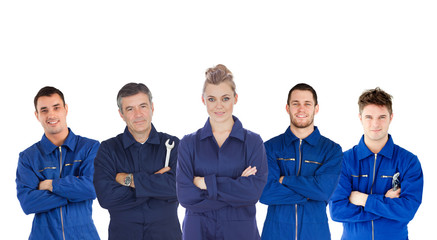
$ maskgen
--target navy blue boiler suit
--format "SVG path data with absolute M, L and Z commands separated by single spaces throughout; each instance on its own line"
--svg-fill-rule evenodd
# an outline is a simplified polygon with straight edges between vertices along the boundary
M 126 128 L 123 134 L 102 142 L 95 160 L 95 168 L 94 183 L 98 199 L 101 206 L 109 211 L 111 218 L 109 229 L 109 239 L 145 239 L 150 240 L 157 239 L 168 240 L 181 239 L 181 231 L 177 213 L 178 202 L 176 196 L 175 177 L 176 161 L 179 139 L 164 133 L 157 132 L 153 125 L 148 140 L 143 144 L 137 142 Z M 116 173 L 133 173 L 135 188 L 123 186 L 115 181 Z M 168 139 L 175 144 L 171 152 L 169 164 L 171 170 L 163 174 L 153 174 L 165 166 L 166 148 L 165 143 Z
M 234 125 L 229 136 L 220 148 L 216 142 L 208 119 L 204 127 L 193 134 L 187 135 L 182 139 L 179 148 L 177 174 L 177 192 L 179 201 L 186 211 L 183 227 L 183 239 L 192 240 L 205 240 L 209 239 L 220 240 L 226 239 L 253 240 L 260 238 L 255 218 L 256 210 L 255 205 L 258 201 L 267 180 L 267 165 L 265 151 L 262 140 L 260 136 L 243 128 L 240 121 L 234 116 Z M 208 190 L 201 190 L 192 183 L 195 176 L 203 176 Z M 248 177 L 241 177 L 242 172 L 249 166 L 257 167 L 257 173 Z

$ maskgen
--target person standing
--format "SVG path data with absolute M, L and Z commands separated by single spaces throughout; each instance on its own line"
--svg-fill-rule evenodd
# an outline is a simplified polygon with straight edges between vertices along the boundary
M 93 184 L 93 174 L 94 170 L 93 161 L 99 147 L 98 141 L 75 135 L 67 125 L 66 119 L 68 111 L 68 106 L 65 102 L 63 92 L 50 86 L 41 88 L 34 99 L 35 111 L 35 116 L 44 129 L 44 134 L 41 140 L 19 154 L 19 159 L 16 176 L 17 196 L 23 210 L 27 214 L 35 214 L 29 239 L 57 240 L 62 239 L 100 239 L 92 219 L 92 203 L 96 196 Z
M 284 133 L 269 140 L 265 144 L 269 168 L 268 181 L 261 197 L 260 202 L 268 205 L 268 210 L 262 233 L 262 240 L 280 240 L 285 239 L 319 240 L 330 239 L 330 234 L 326 212 L 328 201 L 337 184 L 341 170 L 342 151 L 339 145 L 320 134 L 319 130 L 314 124 L 314 117 L 319 111 L 316 91 L 309 84 L 301 83 L 294 86 L 289 92 L 286 106 L 286 110 L 290 117 L 290 125 Z
M 364 92 L 359 98 L 359 118 L 363 126 L 364 134 L 358 144 L 344 153 L 343 168 L 339 184 L 330 201 L 330 209 L 332 220 L 343 223 L 343 234 L 341 239 L 346 240 L 351 239 L 355 240 L 368 239 L 383 240 L 388 239 L 408 239 L 408 233 L 407 224 L 412 220 L 422 201 L 423 185 L 423 175 L 420 163 L 417 156 L 395 144 L 392 137 L 388 132 L 390 124 L 393 118 L 392 101 L 392 96 L 379 88 L 375 88 Z
M 179 201 L 186 210 L 183 226 L 183 239 L 192 240 L 225 239 L 254 240 L 260 238 L 255 218 L 256 210 L 255 204 L 257 203 L 267 179 L 267 168 L 266 157 L 262 139 L 259 135 L 243 128 L 242 124 L 238 118 L 232 115 L 234 106 L 238 99 L 232 74 L 224 65 L 220 64 L 207 70 L 203 91 L 202 100 L 206 107 L 209 117 L 203 128 L 191 134 L 184 136 L 179 145 L 177 172 L 177 192 Z
M 120 117 L 126 122 L 125 132 L 115 137 L 102 142 L 95 160 L 95 168 L 94 183 L 98 200 L 101 206 L 109 211 L 111 218 L 109 228 L 109 239 L 177 240 L 181 238 L 181 231 L 177 213 L 178 203 L 176 195 L 175 178 L 176 160 L 179 141 L 177 137 L 157 131 L 152 123 L 154 108 L 151 92 L 147 86 L 141 83 L 128 83 L 121 88 L 117 96 L 117 101 Z

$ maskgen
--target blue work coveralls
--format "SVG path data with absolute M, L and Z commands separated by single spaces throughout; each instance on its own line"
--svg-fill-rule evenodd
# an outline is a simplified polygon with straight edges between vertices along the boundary
M 268 181 L 259 202 L 269 205 L 267 214 L 262 233 L 262 240 L 284 240 L 289 239 L 310 240 L 321 240 L 330 239 L 330 234 L 326 209 L 329 199 L 337 185 L 341 171 L 342 153 L 341 146 L 321 135 L 317 127 L 309 136 L 301 140 L 292 133 L 289 126 L 285 133 L 271 139 L 265 143 L 269 168 Z M 282 184 L 278 181 L 281 176 L 284 176 Z
M 93 161 L 99 147 L 99 142 L 76 135 L 69 129 L 69 133 L 64 143 L 59 147 L 55 145 L 44 135 L 41 140 L 19 154 L 19 159 L 16 176 L 17 196 L 23 210 L 27 214 L 35 213 L 30 239 L 50 240 L 69 239 L 100 239 L 92 219 L 92 203 L 96 196 L 93 185 L 93 174 L 94 170 Z M 38 190 L 39 182 L 52 179 L 53 191 L 43 190 Z
M 181 141 L 179 146 L 177 176 L 177 192 L 179 201 L 186 210 L 185 218 L 183 224 L 183 239 L 190 240 L 253 240 L 260 239 L 255 217 L 256 211 L 255 203 L 257 203 L 267 179 L 267 162 L 263 142 L 260 136 L 243 128 L 240 121 L 234 116 L 234 125 L 230 134 L 221 147 L 219 147 L 213 135 L 209 119 L 204 126 L 196 132 L 185 136 Z M 192 183 L 195 176 L 203 176 L 208 190 L 201 190 Z M 244 170 L 250 166 L 258 168 L 256 174 L 246 177 L 240 177 Z
M 389 239 L 404 240 L 408 239 L 408 232 L 407 225 L 413 218 L 421 203 L 423 190 L 423 175 L 420 163 L 417 156 L 394 144 L 391 135 L 380 153 L 375 154 L 369 150 L 364 141 L 364 135 L 358 145 L 344 153 L 343 168 L 339 184 L 330 201 L 330 211 L 333 221 L 343 222 L 343 234 L 341 240 L 360 240 L 369 239 L 382 240 Z M 386 192 L 392 188 L 392 177 L 399 172 L 401 193 L 399 198 L 389 198 L 385 197 Z M 352 191 L 357 191 L 369 194 L 365 207 L 355 205 L 349 202 L 349 197 Z
M 109 211 L 111 218 L 109 228 L 109 239 L 142 239 L 153 240 L 157 239 L 168 240 L 181 239 L 181 231 L 177 213 L 178 202 L 176 197 L 175 176 L 177 152 L 179 142 L 179 138 L 163 133 L 157 132 L 153 124 L 147 141 L 143 144 L 137 142 L 126 127 L 124 133 L 102 142 L 95 160 L 95 168 L 94 183 L 98 200 L 101 206 Z M 133 173 L 135 188 L 124 186 L 116 182 L 115 178 L 117 173 Z M 164 167 L 167 149 L 165 143 L 168 139 L 174 146 L 170 153 L 169 166 L 171 170 L 163 174 L 154 174 Z

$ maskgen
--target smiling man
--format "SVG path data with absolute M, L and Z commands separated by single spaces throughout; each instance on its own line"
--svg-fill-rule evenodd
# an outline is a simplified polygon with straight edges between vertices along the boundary
M 69 107 L 65 104 L 63 92 L 53 87 L 43 87 L 34 98 L 35 116 L 44 129 L 44 134 L 41 140 L 24 151 L 20 153 L 16 179 L 17 187 L 17 195 L 24 212 L 28 214 L 35 213 L 30 239 L 99 239 L 97 232 L 92 219 L 92 202 L 96 197 L 92 181 L 94 168 L 93 161 L 99 147 L 99 142 L 76 135 L 67 127 L 66 119 Z
M 330 234 L 326 212 L 326 206 L 331 195 L 337 185 L 341 170 L 342 152 L 339 145 L 320 134 L 318 128 L 314 126 L 314 116 L 318 113 L 319 107 L 315 90 L 307 84 L 301 83 L 293 87 L 289 92 L 286 109 L 290 117 L 290 125 L 284 133 L 267 141 L 265 145 L 268 161 L 268 181 L 259 202 L 269 205 L 267 214 L 261 238 L 265 240 L 305 240 L 309 239 L 326 240 L 330 239 Z
M 181 239 L 181 231 L 177 213 L 178 202 L 176 195 L 175 176 L 176 162 L 179 138 L 163 133 L 157 132 L 152 123 L 154 108 L 151 91 L 143 83 L 128 83 L 118 92 L 117 101 L 120 116 L 126 124 L 125 132 L 103 142 L 98 152 L 95 162 L 94 184 L 99 202 L 102 207 L 108 209 L 111 217 L 109 228 L 109 239 L 159 239 L 172 240 Z
M 331 217 L 335 221 L 342 222 L 344 227 L 342 239 L 346 240 L 377 239 L 408 239 L 407 223 L 413 218 L 421 203 L 423 188 L 423 176 L 421 167 L 417 156 L 394 144 L 392 137 L 388 134 L 389 126 L 393 118 L 392 103 L 392 96 L 379 88 L 375 88 L 364 92 L 359 99 L 359 118 L 363 126 L 364 133 L 359 144 L 344 153 L 343 168 L 339 184 L 330 202 Z

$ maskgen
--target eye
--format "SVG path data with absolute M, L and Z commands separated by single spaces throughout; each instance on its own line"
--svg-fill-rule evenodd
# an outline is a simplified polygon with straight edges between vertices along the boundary
M 225 102 L 230 100 L 230 98 L 228 97 L 224 97 L 223 100 Z
M 126 111 L 130 111 L 134 108 L 131 107 L 128 107 L 127 106 Z
M 208 98 L 207 100 L 210 102 L 214 102 L 216 100 L 213 98 Z

